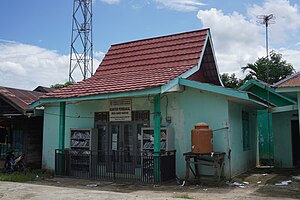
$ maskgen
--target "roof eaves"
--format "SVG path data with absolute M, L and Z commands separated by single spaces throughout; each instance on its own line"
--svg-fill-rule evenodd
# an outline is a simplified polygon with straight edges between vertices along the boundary
M 267 85 L 263 84 L 260 82 L 256 80 L 252 79 L 250 80 L 249 80 L 243 85 L 239 88 L 238 89 L 238 90 L 245 91 L 249 89 L 254 86 L 254 85 L 266 90 L 272 93 L 273 94 L 278 96 L 285 100 L 290 102 L 294 104 L 295 104 L 297 103 L 293 100 L 278 93 L 275 89 L 270 87 Z
M 19 106 L 11 100 L 5 97 L 5 95 L 0 94 L 0 98 L 1 98 L 7 103 L 17 110 L 21 113 L 23 114 L 27 111 L 29 110 L 24 110 Z
M 252 102 L 253 102 L 265 108 L 268 108 L 268 105 L 265 104 L 256 100 L 250 99 L 248 100 Z
M 95 95 L 85 96 L 81 97 L 63 98 L 42 98 L 37 101 L 36 101 L 29 105 L 30 109 L 32 109 L 41 105 L 47 104 L 50 103 L 71 102 L 72 101 L 86 101 L 93 100 L 110 99 L 115 98 L 130 97 L 147 95 L 160 94 L 161 92 L 161 87 L 155 87 L 149 89 L 133 91 L 125 92 L 114 93 L 110 93 Z
M 248 94 L 245 92 L 233 90 L 234 89 L 225 88 L 221 86 L 217 86 L 205 83 L 198 82 L 180 78 L 179 80 L 179 84 L 190 87 L 202 90 L 211 92 L 216 93 L 227 96 L 238 98 L 246 100 L 250 100 Z
M 207 43 L 209 40 L 209 30 L 208 28 L 205 40 L 203 45 L 202 48 L 200 56 L 200 58 L 197 65 L 199 70 L 203 59 L 203 58 L 207 44 Z M 186 77 L 185 77 L 183 78 L 188 78 Z
M 296 105 L 286 105 L 288 106 L 275 107 L 271 109 L 271 112 L 274 113 L 286 112 L 290 111 L 294 111 L 298 110 L 298 106 Z
M 252 79 L 250 80 L 249 80 L 243 85 L 239 88 L 237 89 L 240 90 L 247 90 L 253 86 L 254 85 L 255 85 L 261 88 L 268 90 L 269 92 L 276 93 L 275 90 L 267 85 L 266 85 L 261 82 L 257 80 Z
M 268 104 L 275 107 L 276 106 L 278 105 L 273 104 L 275 103 L 269 102 L 266 100 L 253 93 L 249 92 L 247 92 L 249 96 L 250 99 L 257 102 L 262 102 L 262 104 L 266 105 L 268 108 L 267 104 L 268 106 Z M 256 99 L 260 100 L 258 101 L 254 99 Z
M 292 87 L 293 86 L 289 87 L 280 87 L 276 88 L 276 92 L 284 93 L 287 92 L 299 92 L 300 90 L 300 86 L 296 86 Z
M 224 87 L 224 85 L 221 79 L 219 70 L 216 57 L 215 55 L 214 46 L 212 41 L 211 32 L 210 34 L 210 29 L 208 29 L 207 39 L 209 40 L 211 46 L 213 57 L 215 64 L 218 76 L 219 82 L 222 84 L 220 85 Z M 206 47 L 207 43 L 206 41 L 204 47 Z M 202 60 L 201 61 L 202 63 Z
M 179 82 L 179 78 L 176 78 L 166 84 L 162 86 L 161 87 L 161 93 L 165 93 L 166 92 L 170 89 L 177 85 Z

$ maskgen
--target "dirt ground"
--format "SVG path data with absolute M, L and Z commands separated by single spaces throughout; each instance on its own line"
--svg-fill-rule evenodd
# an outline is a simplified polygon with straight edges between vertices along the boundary
M 218 185 L 206 182 L 194 182 L 184 186 L 179 186 L 176 182 L 172 182 L 162 185 L 146 185 L 135 183 L 116 183 L 104 181 L 87 180 L 67 178 L 56 177 L 49 179 L 33 181 L 29 183 L 22 183 L 0 182 L 0 199 L 89 199 L 204 199 L 208 200 L 219 199 L 300 199 L 300 180 L 292 177 L 300 175 L 300 170 L 275 170 L 257 169 L 235 178 L 229 182 L 223 181 Z M 274 185 L 281 182 L 288 181 L 288 185 L 280 186 Z

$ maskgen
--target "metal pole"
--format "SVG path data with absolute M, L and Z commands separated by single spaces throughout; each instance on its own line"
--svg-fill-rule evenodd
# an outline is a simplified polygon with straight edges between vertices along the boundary
M 64 152 L 65 134 L 65 110 L 66 104 L 65 102 L 61 102 L 60 105 L 59 126 L 59 151 L 58 151 L 61 155 L 59 156 L 58 163 L 59 161 L 58 170 L 60 175 L 62 175 L 63 169 L 64 156 Z
M 64 149 L 65 131 L 65 114 L 66 104 L 65 102 L 61 102 L 60 105 L 60 111 L 59 120 L 60 120 L 59 127 L 59 149 L 62 150 Z
M 268 32 L 268 28 L 269 24 L 272 24 L 276 22 L 272 20 L 276 19 L 274 18 L 276 17 L 272 14 L 268 14 L 270 15 L 261 15 L 256 17 L 259 19 L 257 22 L 265 25 L 266 33 L 266 57 L 267 61 L 266 72 L 266 81 L 269 85 L 270 80 L 269 82 L 269 51 Z M 269 167 L 271 164 L 271 128 L 270 123 L 271 125 L 270 119 L 271 121 L 270 112 L 270 97 L 269 90 L 267 90 L 267 99 L 268 103 L 267 114 L 268 115 L 267 118 L 268 122 L 267 126 L 268 132 L 268 147 L 269 151 L 268 153 Z
M 267 60 L 269 55 L 268 44 L 268 22 L 266 22 L 266 50 Z
M 161 119 L 160 113 L 161 115 L 160 108 L 160 96 L 159 94 L 154 97 L 154 181 L 156 182 L 160 182 L 160 143 L 160 117 Z

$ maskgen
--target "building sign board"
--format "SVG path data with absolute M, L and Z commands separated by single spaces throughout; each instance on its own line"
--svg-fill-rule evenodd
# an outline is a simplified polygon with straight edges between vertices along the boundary
M 131 121 L 132 117 L 131 100 L 129 99 L 123 99 L 119 100 L 112 100 L 110 101 L 109 116 L 111 122 L 124 121 Z

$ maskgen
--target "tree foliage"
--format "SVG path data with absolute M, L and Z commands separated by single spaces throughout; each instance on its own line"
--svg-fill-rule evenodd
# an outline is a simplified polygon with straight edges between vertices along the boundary
M 243 72 L 248 72 L 247 75 L 248 78 L 257 79 L 265 82 L 271 84 L 275 83 L 285 78 L 290 75 L 292 75 L 295 71 L 292 65 L 285 60 L 282 60 L 282 54 L 278 54 L 274 51 L 271 51 L 270 54 L 269 59 L 266 57 L 259 58 L 254 64 L 248 64 L 244 67 L 241 68 Z
M 269 58 L 265 57 L 260 58 L 253 64 L 248 64 L 244 67 L 241 68 L 243 73 L 247 72 L 246 77 L 243 79 L 238 79 L 234 73 L 230 75 L 227 73 L 225 73 L 221 75 L 221 79 L 225 87 L 234 88 L 238 88 L 246 82 L 247 80 L 254 79 L 260 80 L 268 83 L 271 84 L 275 83 L 287 77 L 287 76 L 291 75 L 296 72 L 295 71 L 292 65 L 288 63 L 287 62 L 286 60 L 282 60 L 282 54 L 277 54 L 275 51 L 271 51 L 270 54 Z
M 58 83 L 54 85 L 51 85 L 50 88 L 58 89 L 69 86 L 69 85 L 73 85 L 75 83 L 73 82 L 69 81 L 63 84 Z
M 238 88 L 242 85 L 244 84 L 245 80 L 239 79 L 237 78 L 235 73 L 234 73 L 230 75 L 228 73 L 225 73 L 221 74 L 221 79 L 225 87 L 234 88 L 234 89 Z

